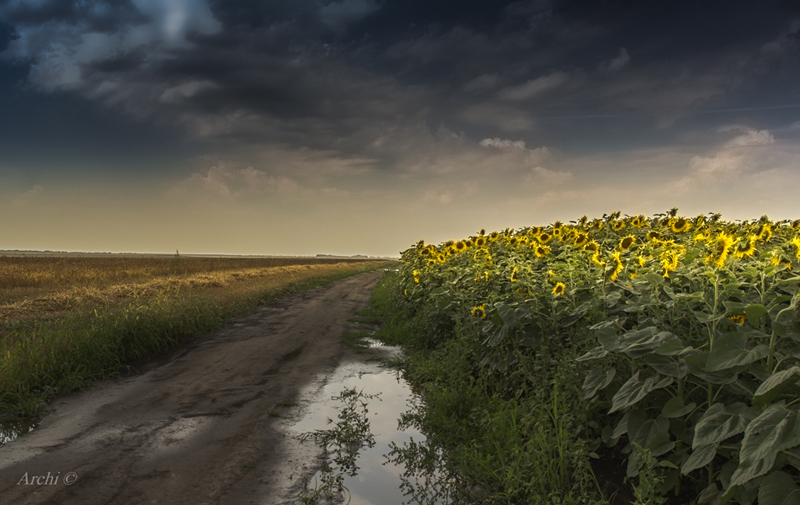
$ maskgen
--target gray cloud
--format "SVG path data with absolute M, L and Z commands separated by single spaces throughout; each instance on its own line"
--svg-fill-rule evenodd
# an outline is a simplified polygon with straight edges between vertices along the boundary
M 423 166 L 417 149 L 422 135 L 417 124 L 442 124 L 474 145 L 482 139 L 525 138 L 533 145 L 554 145 L 576 135 L 576 127 L 542 123 L 550 117 L 645 117 L 665 128 L 701 109 L 746 105 L 750 88 L 777 75 L 787 88 L 799 69 L 790 56 L 795 53 L 800 24 L 786 21 L 786 9 L 774 3 L 754 14 L 744 8 L 708 9 L 678 3 L 649 11 L 623 3 L 604 6 L 566 1 L 528 1 L 473 4 L 409 2 L 362 0 L 319 1 L 173 0 L 110 0 L 78 3 L 0 3 L 8 46 L 4 59 L 29 62 L 28 84 L 43 93 L 67 93 L 105 104 L 110 109 L 162 127 L 181 128 L 188 137 L 230 148 L 309 149 L 353 160 L 371 160 L 375 167 Z M 736 37 L 703 33 L 711 21 L 728 27 L 748 13 L 752 24 Z M 437 166 L 457 152 L 440 140 L 422 142 Z

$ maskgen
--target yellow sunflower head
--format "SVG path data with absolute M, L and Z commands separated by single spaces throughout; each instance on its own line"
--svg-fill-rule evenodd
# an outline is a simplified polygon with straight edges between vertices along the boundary
M 478 247 L 482 247 L 486 245 L 487 241 L 486 236 L 485 238 L 482 234 L 481 236 L 477 237 L 475 241 L 475 245 Z
M 688 231 L 692 226 L 690 222 L 686 219 L 681 217 L 671 221 L 670 229 L 675 233 L 682 233 Z
M 551 233 L 547 232 L 542 232 L 541 234 L 540 232 L 538 239 L 541 243 L 545 244 L 552 240 L 553 236 Z
M 455 247 L 456 251 L 461 252 L 465 251 L 467 248 L 467 246 L 465 242 L 463 241 L 459 241 L 455 243 Z
M 486 317 L 485 305 L 483 303 L 482 305 L 473 307 L 471 311 L 471 315 L 475 318 L 480 319 L 485 319 Z
M 540 244 L 538 244 L 533 247 L 534 251 L 535 254 L 537 258 L 541 258 L 545 256 L 550 253 L 550 247 Z
M 565 288 L 566 288 L 565 284 L 561 282 L 558 282 L 555 286 L 552 291 L 553 295 L 557 296 L 561 295 L 565 292 Z
M 769 242 L 772 238 L 773 234 L 772 228 L 769 222 L 768 222 L 761 225 L 757 233 L 758 240 L 765 242 Z
M 729 253 L 734 241 L 731 236 L 721 232 L 715 238 L 711 244 L 711 251 L 709 255 L 706 259 L 709 263 L 713 263 L 717 268 L 721 268 L 727 259 Z
M 627 250 L 628 249 L 634 245 L 636 241 L 636 238 L 632 235 L 628 235 L 619 241 L 619 249 L 623 251 Z
M 517 282 L 518 280 L 518 276 L 517 278 L 518 273 L 518 269 L 515 267 L 514 267 L 510 276 L 510 281 L 513 282 Z
M 593 240 L 589 242 L 584 246 L 584 250 L 596 253 L 599 249 L 599 242 Z
M 494 242 L 495 241 L 498 239 L 500 235 L 497 231 L 494 231 L 490 233 L 488 237 L 490 241 Z
M 625 228 L 625 222 L 620 220 L 618 221 L 614 221 L 613 225 L 612 226 L 613 230 L 618 232 Z
M 736 244 L 734 252 L 735 257 L 739 258 L 739 259 L 752 256 L 756 250 L 756 245 L 758 237 L 754 235 L 749 236 L 740 238 Z
M 620 258 L 620 251 L 614 251 L 611 256 L 614 261 L 614 269 L 611 274 L 610 279 L 613 281 L 617 279 L 619 274 L 622 270 L 623 266 L 622 262 Z
M 738 316 L 733 316 L 729 317 L 729 320 L 738 325 L 744 325 L 745 321 L 745 315 L 736 315 Z
M 662 235 L 658 232 L 654 230 L 647 233 L 647 238 L 655 242 L 662 240 Z
M 584 233 L 578 233 L 575 239 L 574 245 L 577 247 L 582 247 L 586 245 L 589 241 L 589 237 L 588 234 Z
M 790 242 L 791 245 L 795 247 L 795 257 L 799 259 L 800 259 L 800 237 L 794 237 Z

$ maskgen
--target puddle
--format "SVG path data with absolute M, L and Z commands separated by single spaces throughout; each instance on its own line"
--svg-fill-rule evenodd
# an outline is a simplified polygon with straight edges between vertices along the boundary
M 23 420 L 17 423 L 0 423 L 0 447 L 27 433 L 31 432 L 38 427 L 38 422 L 31 420 Z
M 329 378 L 327 384 L 315 395 L 315 399 L 304 418 L 289 428 L 296 435 L 317 430 L 329 429 L 335 425 L 326 422 L 329 418 L 336 422 L 343 402 L 334 398 L 347 389 L 354 389 L 364 395 L 364 399 L 368 404 L 368 417 L 375 444 L 372 448 L 363 446 L 355 463 L 359 469 L 356 477 L 344 476 L 344 485 L 350 493 L 350 505 L 396 505 L 410 500 L 400 490 L 403 468 L 387 462 L 385 455 L 391 453 L 390 442 L 401 446 L 412 438 L 416 443 L 426 439 L 418 430 L 410 428 L 404 431 L 398 431 L 398 421 L 402 413 L 408 410 L 412 394 L 410 387 L 397 370 L 386 368 L 375 362 L 350 362 L 341 364 Z M 369 347 L 380 355 L 391 355 L 397 353 L 398 349 L 371 342 Z M 313 438 L 304 443 L 313 444 Z M 310 481 L 313 489 L 315 478 Z M 319 481 L 320 473 L 314 476 Z M 370 395 L 378 396 L 368 400 Z

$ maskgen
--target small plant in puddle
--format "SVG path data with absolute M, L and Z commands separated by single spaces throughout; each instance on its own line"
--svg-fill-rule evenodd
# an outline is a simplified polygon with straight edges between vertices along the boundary
M 328 417 L 327 424 L 335 424 L 331 428 L 304 433 L 300 436 L 301 440 L 313 439 L 324 450 L 324 463 L 313 489 L 309 489 L 310 478 L 305 479 L 305 488 L 297 499 L 301 503 L 317 503 L 321 500 L 333 502 L 349 501 L 349 492 L 344 484 L 345 476 L 354 477 L 359 469 L 356 462 L 361 449 L 366 446 L 371 449 L 375 444 L 374 436 L 370 430 L 370 424 L 368 416 L 368 400 L 379 398 L 379 394 L 366 394 L 353 388 L 344 390 L 332 399 L 343 403 L 336 422 Z
M 362 354 L 370 348 L 370 343 L 367 339 L 370 335 L 365 332 L 359 332 L 351 333 L 345 332 L 341 338 L 344 345 L 351 348 L 356 354 Z

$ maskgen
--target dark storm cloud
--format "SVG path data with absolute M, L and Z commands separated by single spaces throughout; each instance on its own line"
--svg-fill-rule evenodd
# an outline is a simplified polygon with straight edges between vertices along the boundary
M 131 0 L 110 0 L 82 1 L 46 0 L 38 2 L 29 2 L 8 0 L 0 4 L 4 16 L 14 24 L 24 26 L 36 26 L 51 22 L 71 25 L 82 24 L 90 31 L 104 33 L 113 33 L 123 26 L 131 24 L 140 24 L 148 21 L 148 17 L 142 14 Z
M 8 47 L 11 42 L 19 38 L 19 35 L 14 28 L 12 24 L 4 22 L 0 19 L 0 52 L 5 51 Z
M 266 2 L 209 0 L 66 2 L 51 0 L 40 2 L 2 2 L 0 8 L 7 24 L 0 28 L 0 49 L 6 44 L 13 58 L 32 60 L 29 83 L 43 92 L 65 92 L 108 105 L 146 121 L 181 126 L 192 136 L 266 146 L 277 144 L 289 148 L 309 147 L 350 156 L 399 161 L 399 152 L 386 150 L 390 144 L 430 150 L 441 140 L 429 133 L 441 125 L 466 134 L 463 141 L 475 145 L 484 138 L 525 138 L 530 145 L 557 144 L 576 132 L 575 123 L 553 123 L 553 118 L 644 117 L 663 128 L 697 111 L 750 106 L 759 100 L 788 100 L 787 91 L 797 74 L 798 9 L 788 2 L 765 2 L 501 1 L 277 0 Z M 772 81 L 776 92 L 769 97 L 746 95 L 763 81 Z M 388 142 L 392 135 L 409 141 Z M 14 33 L 22 39 L 10 43 Z

